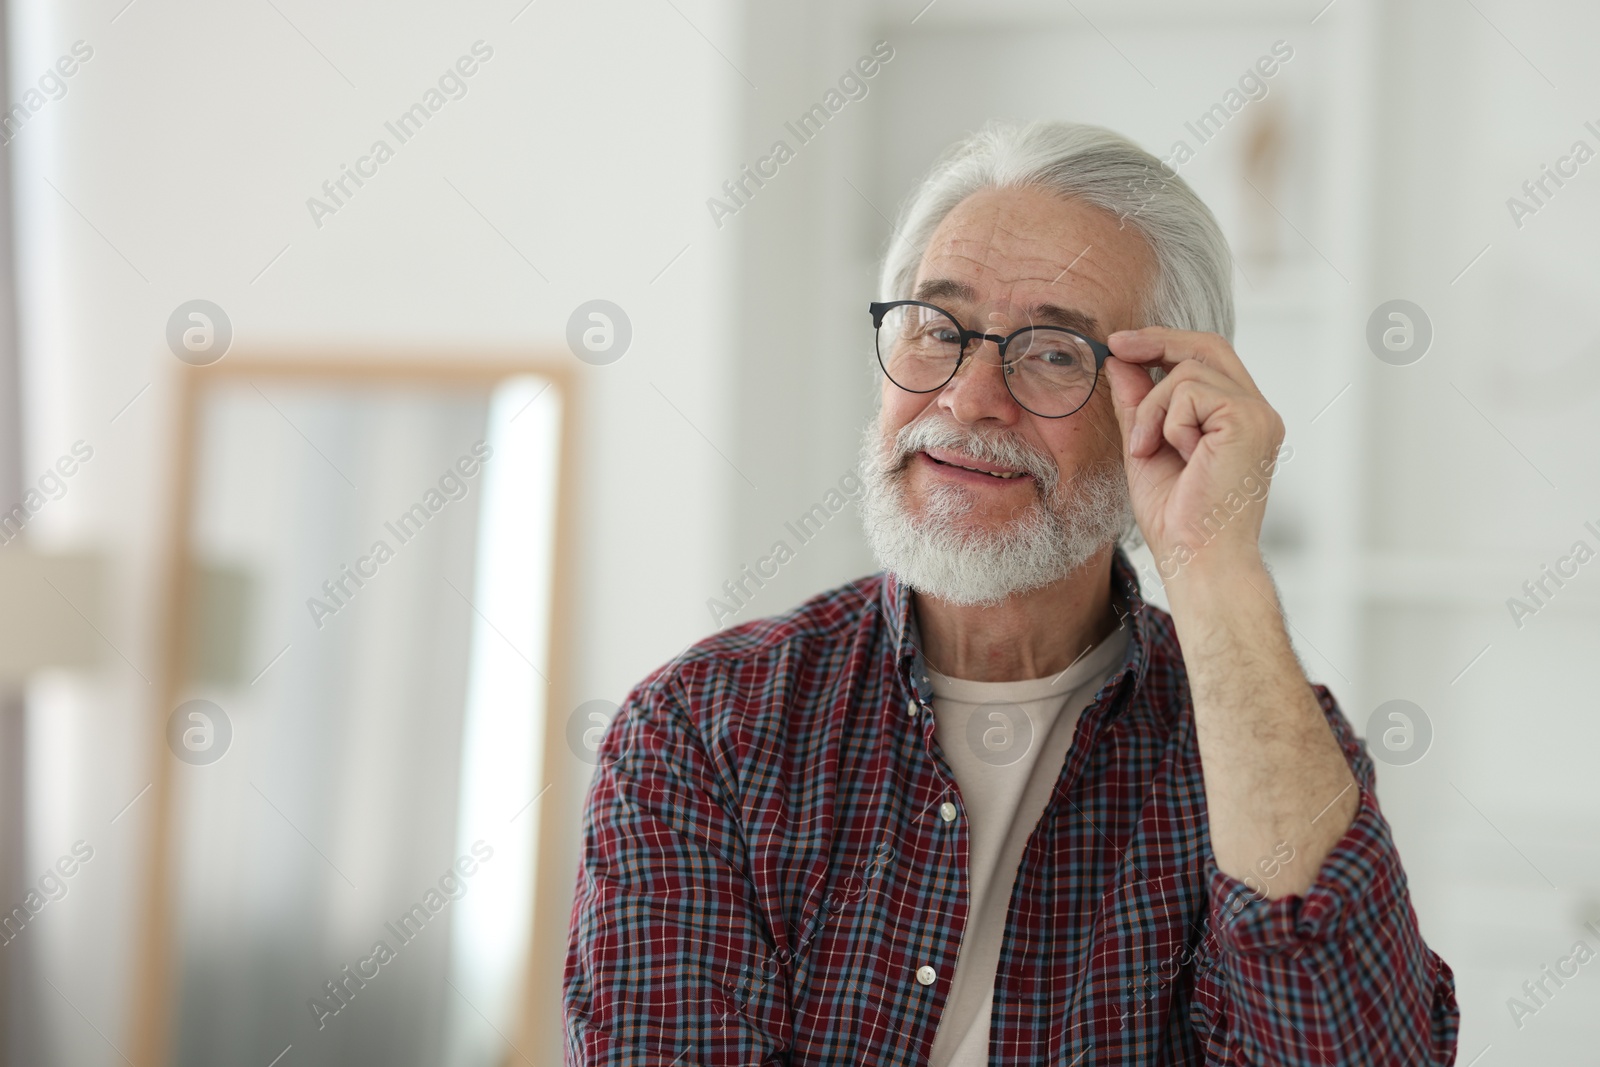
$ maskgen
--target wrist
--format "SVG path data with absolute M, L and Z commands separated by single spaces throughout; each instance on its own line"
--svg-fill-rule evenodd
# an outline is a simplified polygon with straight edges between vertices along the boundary
M 1249 581 L 1259 587 L 1264 583 L 1270 586 L 1271 578 L 1257 544 L 1253 542 L 1236 544 L 1220 540 L 1194 547 L 1186 543 L 1178 543 L 1158 556 L 1166 565 L 1157 568 L 1169 595 L 1186 588 L 1211 593 L 1227 586 Z
M 1275 585 L 1260 553 L 1252 546 L 1247 550 L 1229 550 L 1220 545 L 1211 545 L 1190 556 L 1186 564 L 1163 576 L 1165 594 L 1174 614 L 1254 614 L 1254 609 L 1264 609 L 1275 615 L 1280 614 Z

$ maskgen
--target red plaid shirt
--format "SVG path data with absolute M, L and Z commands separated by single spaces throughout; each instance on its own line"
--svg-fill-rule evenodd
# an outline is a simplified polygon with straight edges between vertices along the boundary
M 732 627 L 698 644 L 634 688 L 606 734 L 584 814 L 584 841 L 565 977 L 567 1061 L 572 1064 L 923 1064 L 932 1045 L 968 917 L 967 820 L 941 818 L 941 803 L 963 801 L 937 740 L 908 591 L 881 574 L 813 599 L 789 615 Z M 1304 895 L 1269 901 L 1217 868 L 1210 846 L 1201 766 L 1184 666 L 1170 616 L 1140 599 L 1132 568 L 1119 551 L 1113 568 L 1133 627 L 1126 659 L 1082 715 L 1052 796 L 1020 862 L 999 957 L 990 1034 L 991 1064 L 1417 1065 L 1453 1063 L 1459 1018 L 1451 969 L 1422 942 L 1390 831 L 1374 797 L 1374 763 L 1325 688 L 1315 691 L 1361 787 L 1359 813 Z

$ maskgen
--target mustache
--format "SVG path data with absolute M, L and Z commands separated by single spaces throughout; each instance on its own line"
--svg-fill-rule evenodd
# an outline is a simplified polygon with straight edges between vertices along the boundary
M 908 424 L 898 431 L 892 443 L 886 442 L 880 461 L 885 473 L 893 474 L 903 470 L 913 454 L 933 448 L 958 451 L 979 461 L 1006 468 L 1025 471 L 1034 477 L 1036 485 L 1042 489 L 1056 486 L 1060 470 L 1051 455 L 1009 433 L 980 431 L 955 425 L 939 418 L 924 418 Z

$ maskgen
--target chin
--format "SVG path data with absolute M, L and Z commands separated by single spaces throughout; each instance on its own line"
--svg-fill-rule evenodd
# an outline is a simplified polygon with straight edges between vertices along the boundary
M 909 517 L 913 525 L 924 530 L 938 530 L 948 543 L 966 543 L 980 546 L 1000 544 L 1012 537 L 1020 527 L 1026 525 L 1033 508 L 1016 509 L 1003 516 L 987 514 L 971 511 L 953 512 L 946 510 L 935 511 L 927 508 L 912 507 Z

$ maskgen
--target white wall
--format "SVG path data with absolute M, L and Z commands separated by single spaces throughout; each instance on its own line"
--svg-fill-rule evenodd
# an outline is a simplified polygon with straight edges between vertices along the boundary
M 744 38 L 748 66 L 761 90 L 743 93 L 738 133 L 740 152 L 725 178 L 769 155 L 779 140 L 795 153 L 719 230 L 735 249 L 741 271 L 727 299 L 739 326 L 732 372 L 740 403 L 733 414 L 745 475 L 734 483 L 731 555 L 712 595 L 782 541 L 796 553 L 727 623 L 785 611 L 805 597 L 876 569 L 863 543 L 855 510 L 848 506 L 803 545 L 786 527 L 824 498 L 856 464 L 860 431 L 870 417 L 877 383 L 867 302 L 877 298 L 872 277 L 881 221 L 862 196 L 874 183 L 867 147 L 881 126 L 892 85 L 905 61 L 893 57 L 861 81 L 860 98 L 834 97 L 838 112 L 803 143 L 795 131 L 798 118 L 827 97 L 880 39 L 863 5 L 831 0 L 807 5 L 750 6 Z
M 1600 163 L 1590 162 L 1518 229 L 1505 202 L 1581 137 L 1599 150 L 1600 85 L 1586 47 L 1600 29 L 1594 6 L 1424 3 L 1387 6 L 1379 181 L 1372 224 L 1381 252 L 1373 268 L 1387 296 L 1406 296 L 1428 310 L 1436 335 L 1433 351 L 1413 368 L 1378 367 L 1368 468 L 1370 545 L 1378 559 L 1368 631 L 1371 693 L 1413 699 L 1431 715 L 1436 736 L 1431 754 L 1413 766 L 1386 769 L 1382 782 L 1412 878 L 1416 904 L 1439 951 L 1456 967 L 1464 1016 L 1461 1063 L 1492 1047 L 1483 1062 L 1582 1063 L 1591 1055 L 1600 981 L 1589 965 L 1533 1015 L 1514 1021 L 1507 1001 L 1581 939 L 1600 947 L 1581 923 L 1600 919 L 1600 796 L 1595 789 L 1597 734 L 1591 664 L 1600 625 L 1600 586 L 1588 566 L 1518 630 L 1505 603 L 1581 537 L 1600 547 L 1582 522 L 1600 520 L 1600 469 L 1594 462 L 1593 427 L 1600 412 L 1595 359 L 1600 347 L 1592 300 L 1600 275 L 1593 244 L 1600 229 Z
M 633 348 L 613 366 L 575 366 L 585 392 L 577 611 L 555 624 L 576 633 L 578 693 L 617 701 L 639 677 L 710 627 L 702 601 L 719 580 L 731 472 L 705 438 L 733 451 L 724 288 L 731 248 L 713 237 L 702 199 L 721 181 L 741 79 L 715 51 L 737 51 L 731 5 L 715 2 L 378 4 L 318 5 L 289 0 L 239 6 L 141 0 L 118 13 L 119 4 L 17 5 L 12 98 L 80 38 L 95 50 L 67 88 L 23 128 L 12 148 L 19 202 L 30 470 L 48 463 L 82 437 L 96 456 L 35 522 L 45 545 L 86 544 L 109 554 L 116 570 L 104 668 L 96 674 L 41 684 L 31 757 L 35 866 L 50 862 L 78 836 L 93 841 L 98 855 L 46 917 L 50 949 L 39 1000 L 51 1014 L 60 1063 L 116 1063 L 125 1040 L 148 803 L 108 820 L 150 781 L 164 711 L 149 706 L 156 651 L 155 615 L 176 364 L 162 337 L 177 304 L 199 296 L 221 304 L 235 327 L 234 352 L 267 349 L 313 354 L 345 345 L 375 355 L 564 351 L 567 317 L 580 302 L 601 297 L 622 305 L 634 324 Z M 384 127 L 480 38 L 494 48 L 462 99 L 449 101 L 337 214 L 315 227 L 305 200 L 385 133 Z M 546 852 L 546 861 L 573 870 L 571 845 Z M 580 794 L 545 798 L 577 815 Z

